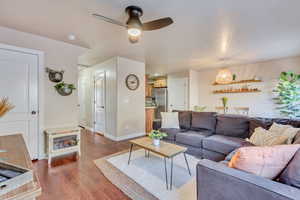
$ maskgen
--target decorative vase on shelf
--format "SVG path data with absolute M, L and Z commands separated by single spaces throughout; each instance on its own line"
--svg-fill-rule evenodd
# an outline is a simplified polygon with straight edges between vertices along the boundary
M 160 139 L 153 139 L 153 145 L 156 146 L 160 146 Z

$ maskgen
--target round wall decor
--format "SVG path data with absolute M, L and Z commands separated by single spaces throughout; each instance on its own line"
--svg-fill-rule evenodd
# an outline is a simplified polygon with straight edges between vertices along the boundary
M 138 89 L 140 82 L 139 83 L 139 78 L 134 74 L 129 74 L 126 78 L 125 82 L 128 89 L 130 90 L 134 90 Z
M 63 70 L 59 71 L 50 69 L 51 68 L 46 68 L 46 72 L 48 72 L 48 76 L 50 81 L 55 82 L 57 83 L 62 81 L 63 79 L 63 75 L 64 71 Z

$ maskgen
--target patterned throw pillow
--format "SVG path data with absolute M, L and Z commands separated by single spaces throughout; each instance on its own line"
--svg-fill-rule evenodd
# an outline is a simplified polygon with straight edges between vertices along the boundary
M 270 131 L 264 129 L 260 127 L 259 127 L 257 128 L 256 128 L 250 139 L 245 139 L 249 142 L 257 146 L 270 146 L 284 144 L 287 142 L 288 138 L 286 135 L 279 135 Z
M 293 140 L 296 135 L 300 130 L 300 128 L 295 128 L 289 125 L 283 125 L 275 123 L 273 123 L 269 130 L 270 131 L 274 133 L 274 134 L 286 136 L 288 137 L 286 144 L 292 144 Z
M 293 157 L 298 149 L 300 148 L 300 145 L 276 145 L 278 146 L 266 147 L 243 147 L 238 149 L 238 150 L 231 160 L 228 165 L 229 167 L 237 169 L 251 173 L 265 178 L 272 179 L 276 178 L 282 171 Z
M 270 128 L 269 127 L 269 131 L 273 132 L 274 133 L 278 133 L 278 134 L 282 133 L 287 129 L 293 126 L 287 125 L 278 124 L 274 122 Z

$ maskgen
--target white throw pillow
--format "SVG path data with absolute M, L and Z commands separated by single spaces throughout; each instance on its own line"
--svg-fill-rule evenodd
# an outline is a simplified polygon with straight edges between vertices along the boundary
M 161 112 L 162 122 L 161 128 L 174 128 L 179 129 L 180 127 L 179 128 L 179 123 L 178 112 Z
M 288 139 L 286 143 L 287 144 L 292 144 L 293 140 L 296 135 L 299 130 L 300 132 L 300 128 L 295 128 L 289 125 L 283 125 L 275 123 L 273 123 L 269 130 L 270 131 L 275 134 L 283 136 L 287 136 L 288 138 Z

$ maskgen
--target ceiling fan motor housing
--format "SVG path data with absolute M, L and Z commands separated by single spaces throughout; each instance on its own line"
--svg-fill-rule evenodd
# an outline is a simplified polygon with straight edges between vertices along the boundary
M 130 6 L 125 9 L 125 10 L 128 15 L 129 15 L 129 17 L 126 23 L 128 26 L 128 28 L 135 28 L 142 29 L 142 21 L 141 23 L 140 18 L 143 14 L 143 12 L 141 8 L 136 6 Z

